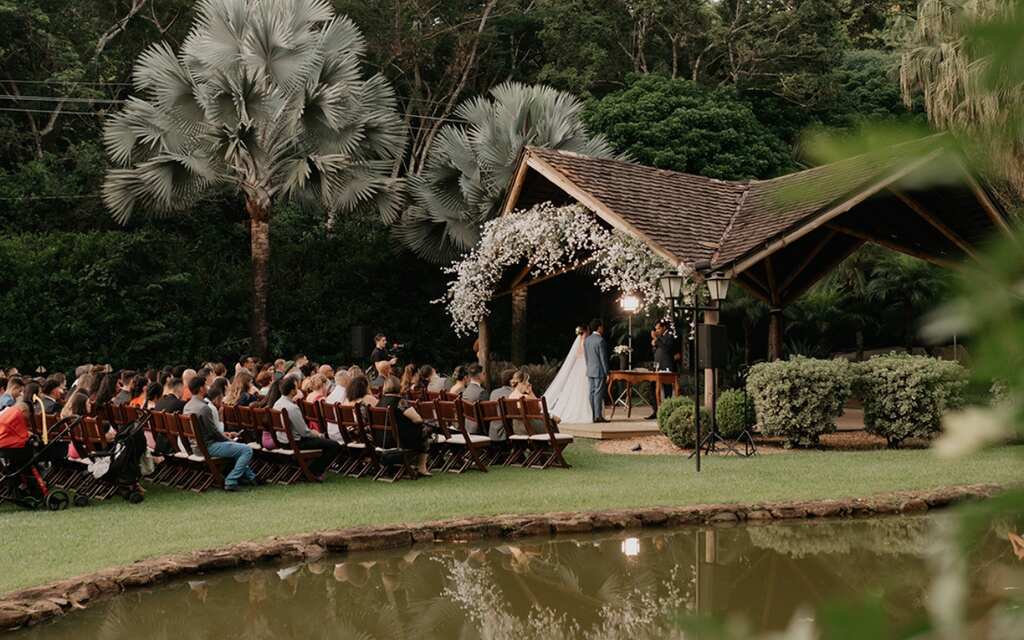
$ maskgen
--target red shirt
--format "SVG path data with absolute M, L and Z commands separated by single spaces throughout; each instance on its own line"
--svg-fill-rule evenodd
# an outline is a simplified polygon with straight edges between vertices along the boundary
M 23 412 L 16 405 L 7 408 L 0 412 L 0 448 L 24 448 L 30 436 L 30 431 L 28 421 Z

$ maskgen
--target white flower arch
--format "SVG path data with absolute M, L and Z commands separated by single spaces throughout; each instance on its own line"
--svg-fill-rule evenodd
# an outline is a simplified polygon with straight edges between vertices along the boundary
M 483 225 L 479 245 L 444 271 L 453 276 L 443 297 L 435 302 L 445 305 L 457 335 L 471 334 L 489 313 L 487 306 L 504 272 L 527 259 L 532 277 L 539 277 L 587 264 L 593 269 L 597 284 L 602 291 L 617 290 L 639 296 L 645 308 L 666 308 L 667 304 L 658 287 L 658 278 L 673 266 L 638 239 L 618 231 L 605 229 L 580 204 L 558 207 L 545 202 L 528 210 L 498 217 Z

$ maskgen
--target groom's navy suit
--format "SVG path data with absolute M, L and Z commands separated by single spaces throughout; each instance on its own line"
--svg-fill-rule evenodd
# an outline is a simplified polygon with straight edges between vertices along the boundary
M 593 417 L 595 421 L 603 417 L 603 402 L 605 387 L 605 381 L 607 377 L 609 356 L 606 343 L 603 337 L 597 333 L 593 333 L 585 340 L 584 349 L 587 366 L 587 374 L 589 382 L 590 397 Z

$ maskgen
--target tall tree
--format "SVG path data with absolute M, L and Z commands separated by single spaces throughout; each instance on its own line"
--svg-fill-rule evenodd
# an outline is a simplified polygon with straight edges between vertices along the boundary
M 403 244 L 423 258 L 436 263 L 449 261 L 478 243 L 480 226 L 498 214 L 523 147 L 529 145 L 608 157 L 613 151 L 603 137 L 589 135 L 580 117 L 584 105 L 571 95 L 545 86 L 505 83 L 491 90 L 489 95 L 470 99 L 459 106 L 455 114 L 466 123 L 446 125 L 439 133 L 423 173 L 410 181 L 413 205 L 404 213 L 396 228 L 396 234 Z
M 152 45 L 138 59 L 133 76 L 136 93 L 108 122 L 103 136 L 108 154 L 115 167 L 107 173 L 103 200 L 118 220 L 126 221 L 139 209 L 168 214 L 191 204 L 214 187 L 226 185 L 242 193 L 250 226 L 253 285 L 252 306 L 253 349 L 265 354 L 268 348 L 267 302 L 269 290 L 270 222 L 275 200 L 294 199 L 321 206 L 330 216 L 363 207 L 395 212 L 400 205 L 399 182 L 390 176 L 396 158 L 404 152 L 405 132 L 390 85 L 380 75 L 364 79 L 360 66 L 365 49 L 362 35 L 350 19 L 336 16 L 328 0 L 203 0 L 198 3 L 195 22 L 178 55 L 166 42 Z

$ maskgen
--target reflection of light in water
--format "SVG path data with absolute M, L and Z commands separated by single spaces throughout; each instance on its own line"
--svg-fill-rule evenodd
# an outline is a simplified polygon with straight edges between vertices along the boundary
M 276 572 L 279 578 L 282 580 L 286 579 L 294 574 L 299 571 L 302 565 L 297 565 L 281 569 Z
M 624 539 L 621 545 L 622 552 L 625 556 L 630 557 L 638 556 L 640 552 L 640 543 L 639 539 L 635 537 Z

